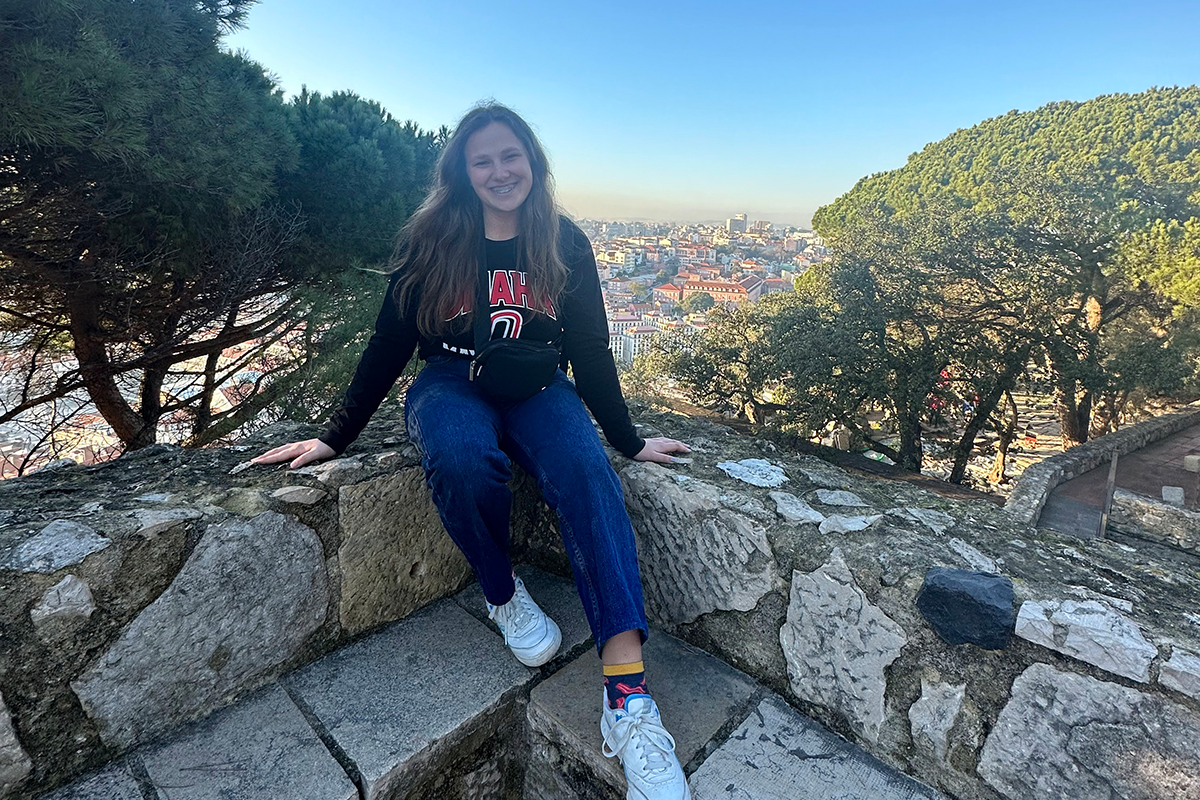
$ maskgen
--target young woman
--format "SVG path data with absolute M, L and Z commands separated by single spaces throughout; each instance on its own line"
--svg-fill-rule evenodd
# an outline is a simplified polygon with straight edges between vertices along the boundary
M 277 447 L 255 458 L 257 464 L 290 460 L 292 468 L 340 454 L 360 433 L 417 348 L 426 365 L 405 395 L 405 421 L 445 528 L 476 572 L 490 611 L 516 658 L 529 667 L 547 663 L 558 649 L 562 635 L 513 574 L 508 552 L 511 460 L 535 477 L 548 504 L 556 511 L 578 590 L 602 661 L 605 687 L 601 724 L 605 756 L 621 758 L 631 800 L 685 800 L 691 797 L 673 743 L 645 686 L 641 646 L 648 635 L 634 540 L 620 485 L 579 398 L 586 402 L 613 448 L 638 461 L 670 462 L 672 452 L 689 452 L 685 444 L 666 438 L 644 440 L 637 436 L 620 391 L 594 258 L 587 236 L 558 212 L 545 153 L 528 125 L 510 109 L 492 102 L 469 111 L 445 144 L 431 191 L 403 230 L 395 270 L 374 330 L 342 405 L 321 437 Z M 549 350 L 548 386 L 537 380 L 529 397 L 512 397 L 506 390 L 528 380 L 520 361 L 506 369 L 502 360 L 475 359 L 499 347 L 545 353 L 546 343 L 560 347 L 562 367 L 573 366 L 574 384 L 555 366 L 560 354 Z M 490 304 L 490 325 L 475 328 L 475 309 L 482 301 Z M 486 267 L 485 298 L 476 301 L 482 263 Z M 476 338 L 488 340 L 487 351 L 476 347 Z

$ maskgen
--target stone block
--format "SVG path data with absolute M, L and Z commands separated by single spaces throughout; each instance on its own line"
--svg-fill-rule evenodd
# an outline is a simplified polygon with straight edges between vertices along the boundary
M 342 537 L 337 556 L 342 580 L 339 613 L 343 628 L 351 635 L 400 619 L 421 607 L 461 589 L 474 576 L 469 564 L 445 531 L 425 485 L 421 468 L 407 468 L 393 474 L 339 489 L 338 506 Z
M 96 610 L 94 599 L 87 583 L 73 575 L 68 575 L 47 591 L 36 606 L 29 612 L 34 626 L 39 629 L 50 620 L 67 621 L 75 619 L 87 619 Z
M 1182 507 L 1185 505 L 1185 495 L 1183 487 L 1171 486 L 1162 486 L 1162 501 L 1175 506 Z
M 249 520 L 237 519 L 209 527 L 172 583 L 123 630 L 118 638 L 71 685 L 88 715 L 95 721 L 106 744 L 130 747 L 226 703 L 229 697 L 290 659 L 325 620 L 330 602 L 322 546 L 315 532 L 289 517 L 268 512 Z
M 961 711 L 965 695 L 965 684 L 955 685 L 939 682 L 931 682 L 922 677 L 922 695 L 909 709 L 910 732 L 915 746 L 931 750 L 936 761 L 946 763 L 949 744 L 949 735 Z
M 219 712 L 166 741 L 138 753 L 161 800 L 275 800 L 279 798 L 303 798 L 307 800 L 358 800 L 357 789 L 305 720 L 282 687 L 275 683 L 237 704 Z
M 846 533 L 862 531 L 868 528 L 883 517 L 883 515 L 845 516 L 840 515 L 831 515 L 819 524 L 819 532 L 824 535 L 839 533 Z
M 1191 472 L 1200 472 L 1200 454 L 1192 454 L 1184 456 L 1184 470 Z
M 981 752 L 978 772 L 992 788 L 1010 800 L 1158 800 L 1200 797 L 1200 714 L 1159 697 L 1082 675 L 1061 672 L 1045 664 L 1033 664 L 1014 681 L 1009 702 L 1004 706 Z
M 945 800 L 943 795 L 919 783 L 877 760 L 860 748 L 836 736 L 794 710 L 779 698 L 772 696 L 763 700 L 732 734 L 690 777 L 693 800 L 895 800 Z
M 1 567 L 24 573 L 50 574 L 64 568 L 82 562 L 87 556 L 106 548 L 111 544 L 111 540 L 101 535 L 89 526 L 70 520 L 55 520 L 44 527 L 35 535 L 16 547 Z
M 145 800 L 145 796 L 131 771 L 129 760 L 124 759 L 109 764 L 100 770 L 89 774 L 64 787 L 45 795 L 40 796 L 37 800 Z
M 776 504 L 776 511 L 787 523 L 795 525 L 804 524 L 818 524 L 825 520 L 825 515 L 814 509 L 805 501 L 789 493 L 776 491 L 768 494 Z
M 926 621 L 943 640 L 952 645 L 970 643 L 985 649 L 998 650 L 1009 644 L 1016 618 L 1013 585 L 1010 579 L 1001 576 L 940 567 L 934 567 L 927 572 L 924 584 L 917 595 L 916 604 Z
M 22 781 L 31 771 L 32 763 L 17 737 L 8 709 L 2 696 L 0 696 L 0 797 L 5 796 L 9 790 Z
M 562 642 L 558 655 L 550 664 L 578 655 L 592 640 L 590 629 L 574 581 L 550 574 L 531 566 L 519 566 L 515 570 L 524 582 L 531 596 L 538 604 L 558 625 L 562 634 Z M 457 603 L 499 635 L 499 631 L 495 624 L 487 619 L 486 602 L 479 584 L 475 583 L 453 597 Z
M 322 489 L 298 485 L 293 485 L 280 488 L 271 493 L 270 497 L 284 503 L 295 503 L 305 505 L 315 504 L 328 497 L 328 493 Z
M 400 622 L 342 648 L 284 678 L 292 694 L 360 774 L 364 800 L 399 797 L 423 775 L 437 770 L 438 759 L 461 758 L 455 747 L 472 735 L 535 674 L 520 664 L 494 634 L 450 599 L 422 609 Z
M 717 610 L 750 611 L 772 587 L 775 568 L 774 554 L 758 513 L 770 513 L 753 499 L 696 478 L 677 484 L 671 471 L 655 463 L 634 463 L 621 471 L 626 503 L 635 530 L 647 610 L 651 622 L 659 624 L 685 623 Z
M 817 489 L 815 493 L 818 501 L 823 504 L 828 505 L 846 507 L 870 507 L 870 504 L 857 495 L 849 491 L 841 490 Z
M 841 714 L 861 736 L 876 742 L 884 719 L 887 679 L 884 671 L 898 656 L 907 639 L 903 629 L 870 601 L 858 585 L 846 564 L 841 550 L 835 547 L 829 562 L 811 573 L 794 572 L 786 622 L 778 634 L 786 660 L 791 688 L 798 697 Z
M 1095 600 L 1026 602 L 1021 605 L 1015 628 L 1017 636 L 1124 677 L 1144 683 L 1149 682 L 1150 664 L 1157 655 L 1157 648 L 1145 639 L 1136 623 L 1105 604 Z
M 717 467 L 731 477 L 758 487 L 776 488 L 789 480 L 781 468 L 763 459 L 744 459 L 736 462 L 728 461 L 718 463 Z
M 1178 691 L 1200 701 L 1200 655 L 1176 647 L 1173 652 L 1171 658 L 1161 665 L 1159 683 L 1168 688 Z
M 625 779 L 619 761 L 602 757 L 599 724 L 604 694 L 600 663 L 595 654 L 587 653 L 535 688 L 531 694 L 528 712 L 534 748 L 527 769 L 526 797 L 577 798 L 581 800 L 624 796 Z M 713 657 L 665 634 L 655 631 L 647 642 L 644 655 L 648 687 L 660 709 L 663 722 L 676 741 L 676 753 L 684 765 L 703 752 L 713 736 L 743 710 L 755 689 L 754 681 Z

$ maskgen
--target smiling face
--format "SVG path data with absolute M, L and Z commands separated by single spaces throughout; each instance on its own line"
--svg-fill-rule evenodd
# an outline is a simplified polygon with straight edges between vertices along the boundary
M 467 173 L 473 189 L 482 202 L 486 235 L 490 238 L 510 238 L 516 235 L 519 210 L 532 189 L 533 173 L 526 149 L 508 126 L 499 122 L 492 122 L 469 136 L 464 147 Z

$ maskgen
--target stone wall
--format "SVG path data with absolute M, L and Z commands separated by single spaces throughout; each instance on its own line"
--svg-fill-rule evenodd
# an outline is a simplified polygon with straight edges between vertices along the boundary
M 643 435 L 662 433 L 690 442 L 693 455 L 670 466 L 636 464 L 614 454 L 638 540 L 643 583 L 651 622 L 761 679 L 803 711 L 895 766 L 960 799 L 1183 797 L 1200 787 L 1200 588 L 1200 563 L 1194 555 L 1135 540 L 1078 542 L 1027 527 L 991 504 L 952 501 L 903 483 L 856 477 L 814 458 L 786 453 L 722 427 L 670 415 L 641 414 Z M 224 704 L 364 631 L 402 616 L 469 583 L 469 570 L 442 531 L 394 406 L 386 406 L 347 457 L 297 473 L 245 463 L 268 444 L 311 434 L 285 425 L 235 448 L 195 451 L 158 446 L 98 467 L 69 467 L 0 485 L 0 798 L 23 800 Z M 568 574 L 554 520 L 525 477 L 516 477 L 513 523 L 516 558 Z
M 1058 485 L 1109 462 L 1113 453 L 1123 456 L 1200 422 L 1200 404 L 1195 403 L 1180 411 L 1163 415 L 1092 440 L 1055 455 L 1029 467 L 1022 473 L 1006 503 L 1005 509 L 1019 524 L 1036 524 L 1048 496 Z
M 1160 500 L 1117 488 L 1114 493 L 1110 527 L 1128 534 L 1162 542 L 1200 556 L 1200 513 L 1166 503 Z
M 470 583 L 470 569 L 443 530 L 427 494 L 417 454 L 404 437 L 399 412 L 392 405 L 381 411 L 350 457 L 299 471 L 249 465 L 247 459 L 270 445 L 315 434 L 304 426 L 282 425 L 236 447 L 197 451 L 157 445 L 96 467 L 64 466 L 0 485 L 0 797 L 27 798 L 226 704 L 368 629 L 399 618 Z

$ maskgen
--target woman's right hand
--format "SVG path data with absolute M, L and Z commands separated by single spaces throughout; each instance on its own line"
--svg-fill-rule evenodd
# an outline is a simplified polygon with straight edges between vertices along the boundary
M 316 461 L 335 457 L 336 453 L 330 446 L 316 438 L 287 444 L 272 449 L 251 459 L 252 464 L 268 464 L 277 463 L 291 459 L 289 468 L 295 469 Z

